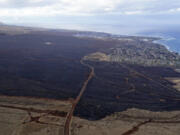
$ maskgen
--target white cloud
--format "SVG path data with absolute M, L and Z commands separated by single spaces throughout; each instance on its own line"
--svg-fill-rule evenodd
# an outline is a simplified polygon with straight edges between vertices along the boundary
M 171 9 L 167 11 L 169 12 L 180 12 L 180 8 L 174 8 L 176 9 Z
M 43 2 L 43 0 L 29 0 L 30 3 L 36 3 Z
M 148 14 L 169 13 L 180 12 L 180 1 L 178 0 L 17 0 L 0 0 L 0 16 L 7 16 L 11 17 L 16 16 L 16 17 L 21 16 L 46 16 L 67 15 L 88 15 L 107 14 L 123 14 L 127 15 Z
M 143 14 L 143 12 L 141 11 L 127 11 L 123 13 L 127 15 L 132 15 Z
M 4 3 L 8 1 L 6 0 L 0 0 L 0 3 Z

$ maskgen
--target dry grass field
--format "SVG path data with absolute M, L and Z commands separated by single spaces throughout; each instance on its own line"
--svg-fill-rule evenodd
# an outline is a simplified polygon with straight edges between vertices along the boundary
M 1 96 L 0 101 L 0 135 L 63 135 L 64 126 L 66 114 L 71 107 L 71 101 L 63 101 L 44 99 L 40 99 L 19 97 L 15 97 Z M 116 135 L 114 134 L 123 135 L 179 135 L 180 129 L 180 111 L 164 112 L 154 112 L 132 108 L 122 112 L 115 113 L 112 115 L 100 120 L 94 121 L 87 120 L 76 117 L 73 118 L 71 129 L 71 135 Z

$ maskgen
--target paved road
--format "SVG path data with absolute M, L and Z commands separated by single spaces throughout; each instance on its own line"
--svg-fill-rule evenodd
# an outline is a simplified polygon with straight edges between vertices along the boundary
M 85 66 L 89 68 L 91 71 L 89 74 L 89 75 L 86 81 L 85 80 L 78 96 L 76 98 L 72 105 L 72 107 L 68 114 L 66 118 L 64 129 L 64 135 L 70 135 L 70 128 L 72 120 L 72 118 L 74 111 L 76 107 L 76 106 L 80 100 L 83 94 L 84 93 L 89 82 L 94 76 L 95 75 L 94 71 L 94 67 L 88 64 L 84 63 L 85 62 L 81 59 L 80 63 Z

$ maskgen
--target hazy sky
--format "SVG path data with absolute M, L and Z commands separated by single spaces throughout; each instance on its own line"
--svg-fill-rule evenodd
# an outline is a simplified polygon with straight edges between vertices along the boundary
M 140 31 L 144 29 L 148 29 L 170 27 L 175 27 L 180 25 L 180 0 L 0 0 L 0 21 L 7 23 L 28 25 L 58 28 L 81 29 L 93 30 L 106 31 L 112 31 L 116 30 L 128 33 L 128 31 Z

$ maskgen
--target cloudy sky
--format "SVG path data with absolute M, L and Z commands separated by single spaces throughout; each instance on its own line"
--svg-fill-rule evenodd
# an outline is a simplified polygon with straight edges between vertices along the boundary
M 180 24 L 180 0 L 0 0 L 0 21 L 3 22 L 13 24 L 19 24 L 36 26 L 51 27 L 56 28 L 83 29 L 96 30 L 98 26 L 98 31 L 106 31 L 119 28 L 120 29 L 125 29 L 127 26 L 131 29 L 150 29 L 153 27 L 163 27 L 161 26 L 174 27 Z

